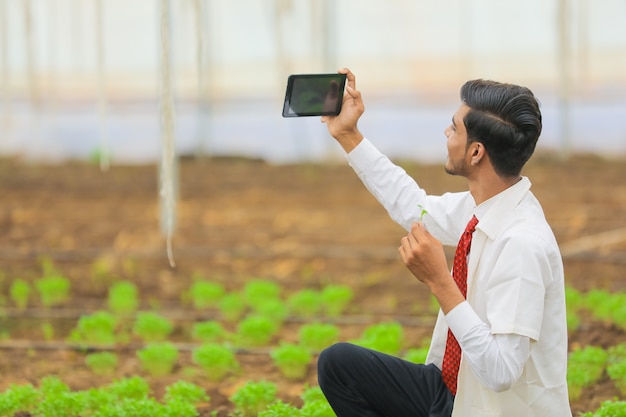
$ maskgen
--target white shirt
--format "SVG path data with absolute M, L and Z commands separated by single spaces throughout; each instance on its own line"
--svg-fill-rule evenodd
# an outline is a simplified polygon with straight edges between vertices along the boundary
M 448 327 L 455 335 L 463 351 L 459 374 L 453 416 L 490 417 L 571 416 L 566 383 L 567 357 L 567 330 L 566 325 L 563 268 L 558 246 L 539 203 L 530 191 L 530 181 L 525 177 L 516 184 L 477 207 L 469 192 L 447 193 L 440 196 L 430 196 L 401 168 L 395 165 L 366 139 L 346 156 L 349 162 L 366 187 L 387 210 L 392 219 L 409 231 L 413 222 L 418 221 L 422 206 L 428 213 L 422 220 L 430 232 L 445 245 L 455 246 L 473 213 L 480 219 L 473 237 L 468 263 L 468 284 L 467 301 L 457 306 L 445 316 L 439 311 L 427 360 L 441 368 Z

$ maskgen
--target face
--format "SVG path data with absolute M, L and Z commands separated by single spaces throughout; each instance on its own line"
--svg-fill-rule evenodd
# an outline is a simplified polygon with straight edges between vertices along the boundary
M 452 175 L 466 176 L 468 171 L 467 150 L 467 134 L 463 120 L 465 116 L 469 111 L 469 107 L 464 104 L 462 104 L 453 116 L 451 125 L 445 129 L 444 133 L 447 138 L 447 144 L 448 156 L 445 165 L 445 171 Z

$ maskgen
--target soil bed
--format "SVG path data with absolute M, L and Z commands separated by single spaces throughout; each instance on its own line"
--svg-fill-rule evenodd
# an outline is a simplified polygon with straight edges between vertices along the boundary
M 114 279 L 94 273 L 94 264 L 106 265 L 117 279 L 129 279 L 139 285 L 143 309 L 155 308 L 178 319 L 173 341 L 189 343 L 189 325 L 201 317 L 181 298 L 196 273 L 221 283 L 229 290 L 239 290 L 251 278 L 271 279 L 280 283 L 286 296 L 305 288 L 319 289 L 332 282 L 351 285 L 356 296 L 345 318 L 359 321 L 341 325 L 343 340 L 355 339 L 366 325 L 393 320 L 404 320 L 407 343 L 417 344 L 431 333 L 428 319 L 418 323 L 416 317 L 430 314 L 430 297 L 401 264 L 396 250 L 404 231 L 392 221 L 346 165 L 269 165 L 260 161 L 225 158 L 181 161 L 177 225 L 173 245 L 176 268 L 168 266 L 164 237 L 160 234 L 157 171 L 155 166 L 113 166 L 105 173 L 94 165 L 75 163 L 51 166 L 34 165 L 12 160 L 0 160 L 0 187 L 3 203 L 0 207 L 0 288 L 5 309 L 0 324 L 5 339 L 0 360 L 0 391 L 15 383 L 38 383 L 44 375 L 57 375 L 74 390 L 100 386 L 122 376 L 142 375 L 150 380 L 154 395 L 160 398 L 167 385 L 181 378 L 203 386 L 212 398 L 203 415 L 217 409 L 222 416 L 233 409 L 227 398 L 247 380 L 269 380 L 278 384 L 281 398 L 297 403 L 304 387 L 317 385 L 314 362 L 305 380 L 294 382 L 282 378 L 267 353 L 239 353 L 243 372 L 219 383 L 211 383 L 193 368 L 189 351 L 183 351 L 172 376 L 151 379 L 140 367 L 133 349 L 119 349 L 120 365 L 114 376 L 95 377 L 84 364 L 85 352 L 69 349 L 46 349 L 40 323 L 49 322 L 55 328 L 54 341 L 63 343 L 81 312 L 105 309 L 107 290 Z M 617 232 L 625 229 L 626 185 L 623 161 L 609 161 L 593 157 L 574 157 L 566 162 L 538 155 L 525 170 L 564 251 L 567 284 L 582 291 L 598 288 L 614 291 L 626 291 L 623 275 L 626 262 L 626 237 Z M 43 258 L 47 258 L 71 280 L 71 300 L 49 312 L 33 297 L 26 311 L 17 312 L 8 294 L 11 281 L 20 277 L 32 283 L 41 276 Z M 570 333 L 570 347 L 592 345 L 607 347 L 626 341 L 624 330 L 586 318 L 578 331 Z M 464 189 L 464 180 L 446 175 L 441 166 L 402 164 L 432 194 Z M 621 397 L 607 376 L 591 389 L 584 391 L 582 398 L 571 405 L 574 413 L 594 410 L 605 400 Z M 299 323 L 286 324 L 275 340 L 294 341 Z M 611 240 L 603 239 L 604 232 L 613 232 Z

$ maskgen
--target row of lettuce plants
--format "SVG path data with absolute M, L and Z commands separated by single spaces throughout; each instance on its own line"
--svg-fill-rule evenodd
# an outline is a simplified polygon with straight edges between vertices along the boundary
M 160 400 L 151 395 L 150 384 L 144 379 L 137 376 L 119 379 L 103 387 L 73 392 L 59 377 L 49 376 L 42 379 L 37 388 L 31 384 L 12 385 L 0 394 L 0 416 L 5 417 L 13 416 L 17 413 L 26 413 L 33 417 L 192 417 L 199 416 L 201 412 L 216 415 L 218 410 L 211 410 L 211 398 L 203 388 L 192 383 L 181 380 L 166 387 L 164 396 Z M 318 387 L 310 387 L 304 390 L 300 398 L 301 406 L 297 407 L 278 398 L 277 386 L 273 383 L 265 381 L 249 381 L 229 397 L 233 411 L 230 415 L 241 417 L 334 417 L 335 415 Z

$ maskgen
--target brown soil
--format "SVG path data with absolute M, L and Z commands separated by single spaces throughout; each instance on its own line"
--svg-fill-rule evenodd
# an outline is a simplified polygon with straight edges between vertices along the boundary
M 80 313 L 106 307 L 106 291 L 112 280 L 94 274 L 94 263 L 106 264 L 116 277 L 133 280 L 140 288 L 144 307 L 177 314 L 174 341 L 189 343 L 189 325 L 200 316 L 180 300 L 195 272 L 224 284 L 228 290 L 238 290 L 251 278 L 270 278 L 282 284 L 285 296 L 304 288 L 318 288 L 329 283 L 351 284 L 356 296 L 348 316 L 355 323 L 342 325 L 342 339 L 356 338 L 366 325 L 397 319 L 404 321 L 407 344 L 416 345 L 430 334 L 432 320 L 418 321 L 414 317 L 429 313 L 430 298 L 423 285 L 412 279 L 399 260 L 397 247 L 404 231 L 392 221 L 346 165 L 269 165 L 257 160 L 223 159 L 183 160 L 180 166 L 180 191 L 176 233 L 172 242 L 176 268 L 168 266 L 164 239 L 159 230 L 158 178 L 156 166 L 114 166 L 106 173 L 94 165 L 71 163 L 54 166 L 34 165 L 12 160 L 0 160 L 0 232 L 1 292 L 6 309 L 0 325 L 5 337 L 0 363 L 0 391 L 15 383 L 38 383 L 44 375 L 59 375 L 73 390 L 100 386 L 122 376 L 141 375 L 150 379 L 156 397 L 162 395 L 164 387 L 180 378 L 205 386 L 212 399 L 206 410 L 219 410 L 221 416 L 233 409 L 227 398 L 247 380 L 271 380 L 279 385 L 281 398 L 295 402 L 306 385 L 317 385 L 313 364 L 305 380 L 294 382 L 283 379 L 265 352 L 238 355 L 243 372 L 219 383 L 212 383 L 195 371 L 188 350 L 184 351 L 172 376 L 151 378 L 141 369 L 133 349 L 121 350 L 118 373 L 106 377 L 94 376 L 84 364 L 85 352 L 58 348 L 44 341 L 41 322 L 51 323 L 55 330 L 54 341 L 63 343 Z M 596 288 L 625 291 L 626 236 L 615 238 L 615 232 L 625 228 L 626 180 L 623 161 L 609 161 L 591 157 L 575 157 L 565 162 L 538 155 L 525 170 L 564 251 L 567 283 L 581 290 Z M 16 277 L 32 281 L 42 276 L 41 259 L 47 258 L 72 281 L 72 298 L 62 306 L 46 311 L 34 297 L 25 312 L 16 311 L 9 296 L 9 285 Z M 616 327 L 586 319 L 579 330 L 570 335 L 571 346 L 599 345 L 605 347 L 626 341 L 626 332 Z M 464 189 L 464 180 L 444 174 L 442 167 L 406 164 L 406 169 L 432 194 Z M 602 401 L 621 396 L 606 376 L 594 388 L 584 391 L 582 398 L 571 405 L 575 414 L 596 409 Z M 295 341 L 299 322 L 288 323 L 277 338 Z M 612 240 L 600 239 L 584 246 L 580 238 L 612 231 Z

